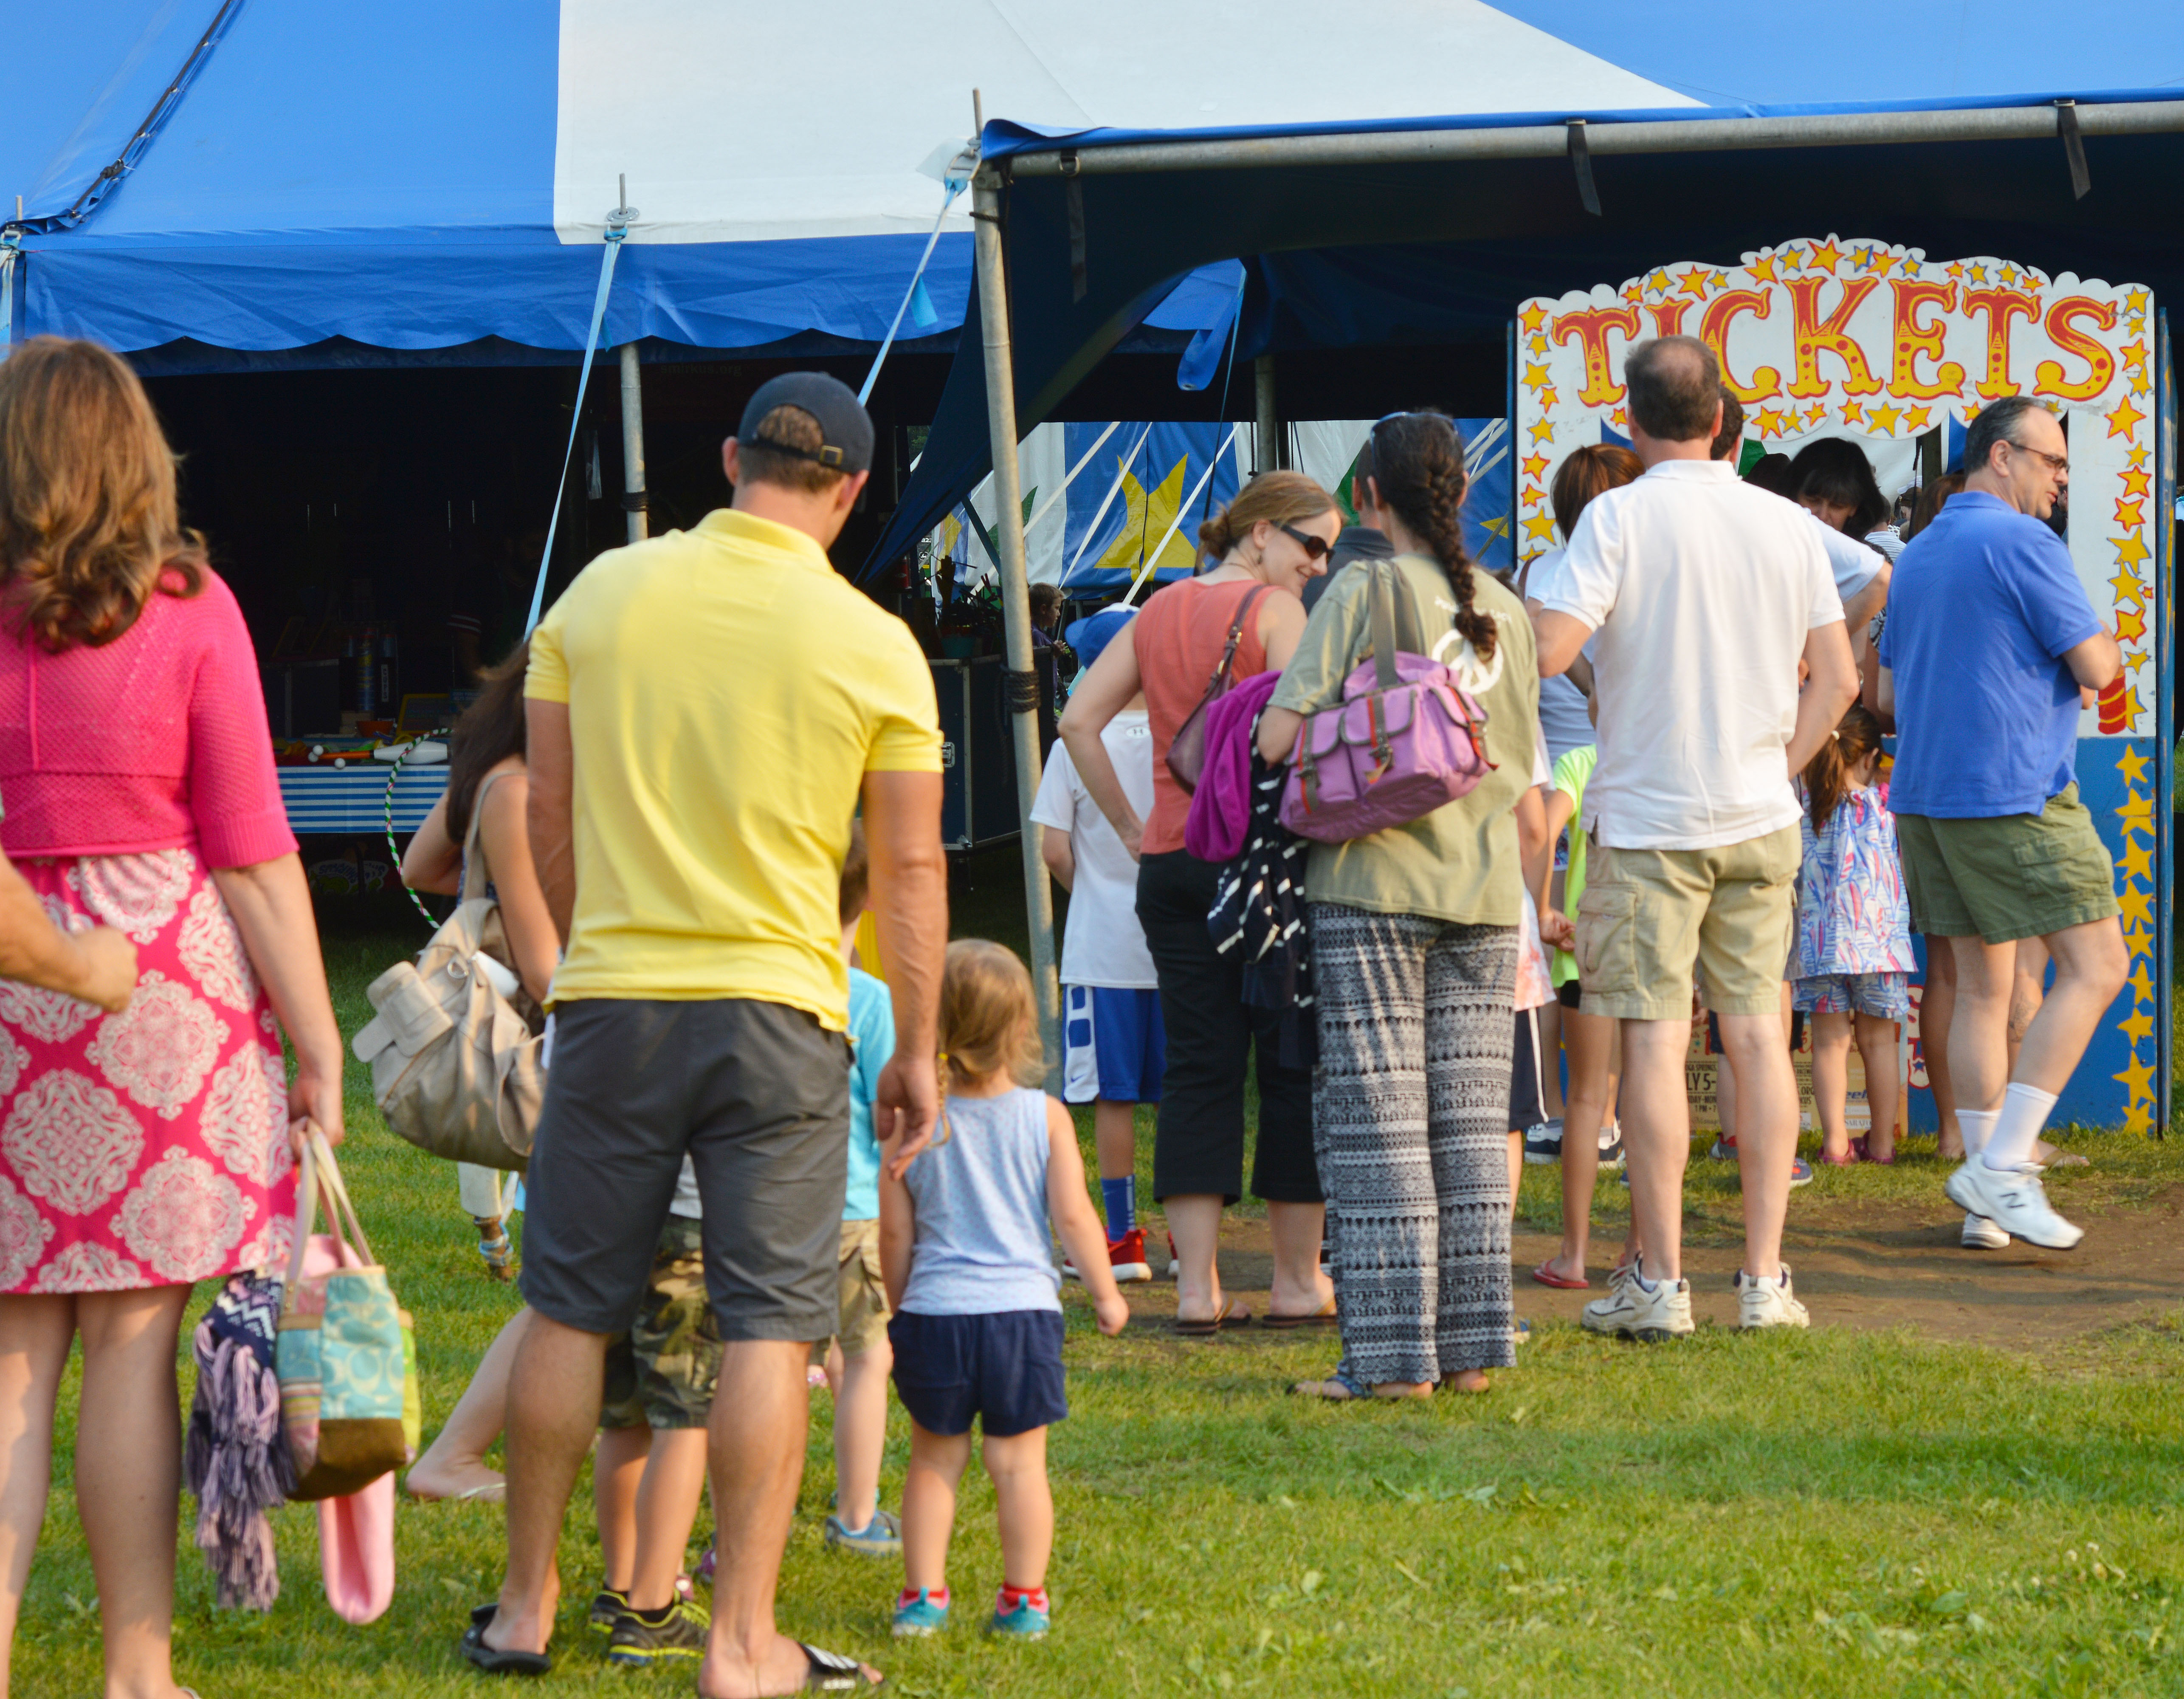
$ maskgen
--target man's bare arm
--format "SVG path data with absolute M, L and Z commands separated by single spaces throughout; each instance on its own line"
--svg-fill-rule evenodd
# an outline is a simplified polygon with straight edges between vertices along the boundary
M 2081 687 L 2097 692 L 2108 687 L 2121 672 L 2122 660 L 2120 645 L 2114 633 L 2102 631 L 2066 651 L 2061 657 Z
M 1799 700 L 1792 735 L 1786 752 L 1791 775 L 1801 774 L 1858 697 L 1859 684 L 1858 669 L 1850 648 L 1846 625 L 1841 621 L 1810 629 L 1802 654 L 1808 669 L 1808 680 Z
M 1595 629 L 1571 614 L 1547 608 L 1535 600 L 1527 603 L 1535 630 L 1540 674 L 1543 678 L 1562 675 L 1578 657 Z
M 939 773 L 867 772 L 863 781 L 863 814 L 871 869 L 872 904 L 894 1014 L 896 1048 L 878 1082 L 875 1131 L 883 1143 L 894 1139 L 888 1171 L 898 1177 L 929 1140 L 939 1114 L 937 1009 L 949 928 L 946 862 L 939 835 L 943 781 Z

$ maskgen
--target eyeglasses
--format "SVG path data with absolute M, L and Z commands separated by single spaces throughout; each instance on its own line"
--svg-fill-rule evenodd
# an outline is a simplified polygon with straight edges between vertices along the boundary
M 2012 441 L 2005 438 L 2004 442 L 2014 450 L 2034 456 L 2045 462 L 2059 475 L 2067 475 L 2070 470 L 2070 463 L 2067 456 L 2059 456 Z
M 1308 558 L 1317 561 L 1327 555 L 1331 545 L 1323 538 L 1316 534 L 1302 531 L 1284 522 L 1279 528 L 1304 550 Z

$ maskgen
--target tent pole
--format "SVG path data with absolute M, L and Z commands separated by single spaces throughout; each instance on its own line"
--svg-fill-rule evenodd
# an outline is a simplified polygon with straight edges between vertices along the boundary
M 1280 468 L 1284 461 L 1282 420 L 1279 413 L 1274 355 L 1268 352 L 1255 359 L 1256 433 L 1255 472 L 1265 472 Z
M 994 522 L 1000 552 L 1008 708 L 1013 739 L 1032 975 L 1050 1090 L 1059 1090 L 1062 1055 L 1050 885 L 1041 851 L 1041 829 L 1029 819 L 1041 775 L 1037 687 L 1028 603 L 1028 562 L 1022 512 L 1007 292 L 1000 226 L 1000 179 L 996 170 L 981 166 L 972 183 L 977 282 L 983 335 L 984 368 L 994 474 Z
M 627 542 L 633 544 L 645 539 L 649 534 L 639 355 L 636 342 L 625 343 L 620 349 L 621 428 L 625 489 L 623 505 L 626 513 Z

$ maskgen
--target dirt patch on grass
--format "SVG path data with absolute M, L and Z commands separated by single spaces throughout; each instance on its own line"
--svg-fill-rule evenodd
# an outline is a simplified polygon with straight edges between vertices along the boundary
M 1878 1330 L 1908 1327 L 1931 1338 L 2033 1350 L 2173 1315 L 2184 1294 L 2184 1185 L 2148 1188 L 2088 1178 L 2056 1188 L 2056 1202 L 2087 1234 L 2075 1251 L 2057 1254 L 2020 1243 L 1994 1252 L 1961 1248 L 1963 1215 L 1942 1196 L 1942 1165 L 1930 1165 L 1934 1181 L 1930 1203 L 1793 1194 L 1784 1251 L 1815 1325 Z M 1604 1290 L 1605 1273 L 1620 1241 L 1619 1229 L 1603 1222 L 1593 1242 L 1591 1292 L 1560 1292 L 1535 1284 L 1529 1271 L 1557 1249 L 1554 1236 L 1519 1227 L 1513 1255 L 1518 1313 L 1535 1320 L 1575 1322 L 1584 1302 Z M 1741 1242 L 1717 1218 L 1691 1221 L 1684 1260 L 1699 1319 L 1733 1327 L 1736 1306 L 1729 1280 L 1741 1260 Z M 1231 1216 L 1224 1224 L 1220 1263 L 1223 1281 L 1256 1315 L 1264 1315 L 1272 1265 L 1265 1221 Z M 1134 1310 L 1150 1318 L 1174 1313 L 1174 1285 L 1159 1279 L 1124 1288 Z M 1156 1272 L 1165 1274 L 1165 1248 L 1153 1256 Z

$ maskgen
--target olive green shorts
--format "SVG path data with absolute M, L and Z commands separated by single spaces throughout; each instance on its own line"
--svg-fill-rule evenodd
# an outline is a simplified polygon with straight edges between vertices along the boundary
M 1781 1006 L 1781 986 L 1795 930 L 1795 883 L 1802 860 L 1801 829 L 1793 824 L 1741 843 L 1696 849 L 1622 849 L 1592 844 L 1577 924 L 1577 952 L 1585 1014 L 1629 1020 L 1686 1020 L 1691 1013 L 1694 965 L 1703 974 L 1708 1008 L 1727 1015 L 1775 1014 Z
M 836 1334 L 845 1357 L 860 1356 L 887 1339 L 890 1312 L 885 1294 L 880 1257 L 878 1223 L 876 1219 L 845 1220 L 841 1223 L 838 1271 L 838 1316 Z M 810 1361 L 823 1366 L 832 1340 L 819 1340 L 812 1345 Z
M 612 1428 L 682 1429 L 705 1426 L 722 1369 L 723 1346 L 707 1293 L 702 1247 L 702 1224 L 698 1219 L 671 1215 L 657 1244 L 650 1278 L 632 1330 L 612 1339 L 608 1347 L 600 1427 Z
M 1960 819 L 1897 815 L 1899 842 L 1914 927 L 1927 936 L 1950 937 L 1977 936 L 1990 945 L 2041 936 L 2120 915 L 2113 862 L 2073 784 L 2048 801 L 2041 813 Z

